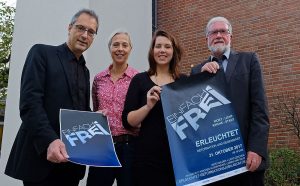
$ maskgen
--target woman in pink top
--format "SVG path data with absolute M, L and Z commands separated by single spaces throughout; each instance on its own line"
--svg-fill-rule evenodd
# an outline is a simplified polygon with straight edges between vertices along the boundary
M 99 111 L 103 113 L 107 116 L 110 128 L 113 138 L 117 154 L 122 166 L 121 168 L 90 167 L 87 182 L 87 186 L 112 186 L 116 178 L 118 186 L 132 186 L 131 169 L 133 150 L 133 138 L 137 135 L 137 131 L 129 131 L 125 129 L 122 124 L 122 113 L 127 92 L 128 87 L 132 79 L 138 72 L 138 71 L 129 66 L 127 62 L 129 56 L 132 48 L 130 37 L 128 33 L 124 31 L 117 31 L 112 34 L 109 41 L 108 46 L 113 62 L 107 69 L 97 74 L 94 78 L 92 90 L 93 107 L 94 111 Z

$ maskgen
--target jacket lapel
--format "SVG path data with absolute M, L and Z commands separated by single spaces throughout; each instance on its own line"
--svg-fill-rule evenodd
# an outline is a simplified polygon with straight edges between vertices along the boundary
M 226 72 L 225 75 L 226 73 L 226 81 L 229 82 L 230 82 L 230 80 L 234 71 L 235 68 L 238 61 L 238 53 L 232 50 L 231 49 L 230 55 L 228 61 Z
M 87 87 L 87 94 L 86 92 L 87 98 L 86 98 L 88 105 L 88 106 L 87 110 L 91 110 L 89 105 L 90 101 L 90 76 L 89 71 L 85 65 L 85 69 L 84 67 L 85 71 L 85 75 Z
M 74 98 L 72 92 L 71 80 L 70 79 L 71 77 L 70 70 L 67 69 L 71 69 L 71 64 L 68 60 L 67 62 L 68 57 L 66 52 L 63 50 L 65 50 L 63 45 L 58 46 L 57 54 L 60 61 L 62 65 L 64 73 L 66 79 L 67 85 L 69 92 L 70 96 L 71 95 L 73 107 L 74 107 Z

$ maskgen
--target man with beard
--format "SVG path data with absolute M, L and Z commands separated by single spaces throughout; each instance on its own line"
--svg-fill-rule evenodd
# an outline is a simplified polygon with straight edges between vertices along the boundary
M 248 185 L 259 186 L 264 185 L 264 173 L 267 166 L 268 156 L 267 151 L 267 147 L 269 127 L 269 121 L 266 96 L 260 64 L 257 55 L 252 52 L 237 52 L 231 49 L 232 27 L 229 21 L 223 17 L 214 17 L 208 21 L 205 31 L 207 44 L 211 54 L 207 60 L 200 64 L 192 68 L 191 74 L 207 72 L 210 73 L 216 73 L 221 70 L 225 72 L 226 86 L 226 90 L 237 116 L 240 128 L 247 154 L 246 161 L 248 172 L 243 173 L 208 185 L 236 186 L 234 185 L 244 186 Z

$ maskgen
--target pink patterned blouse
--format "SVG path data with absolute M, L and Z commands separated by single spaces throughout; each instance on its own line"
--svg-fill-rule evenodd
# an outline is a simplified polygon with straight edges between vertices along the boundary
M 111 131 L 113 136 L 118 136 L 124 134 L 128 134 L 137 135 L 137 132 L 129 131 L 123 128 L 122 121 L 122 113 L 127 92 L 130 82 L 134 76 L 139 72 L 129 66 L 128 66 L 122 77 L 118 79 L 115 83 L 111 80 L 110 69 L 112 68 L 112 64 L 107 69 L 97 74 L 94 78 L 92 89 L 93 109 L 94 111 L 106 109 L 108 110 L 107 116 Z

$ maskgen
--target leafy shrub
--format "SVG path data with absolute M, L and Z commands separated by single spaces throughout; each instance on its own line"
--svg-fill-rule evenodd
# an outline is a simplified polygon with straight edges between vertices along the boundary
M 269 156 L 270 158 L 270 166 L 266 173 L 265 181 L 267 186 L 293 186 L 300 185 L 300 155 L 296 152 L 290 149 L 286 148 L 279 148 L 281 149 L 276 149 L 270 152 Z

